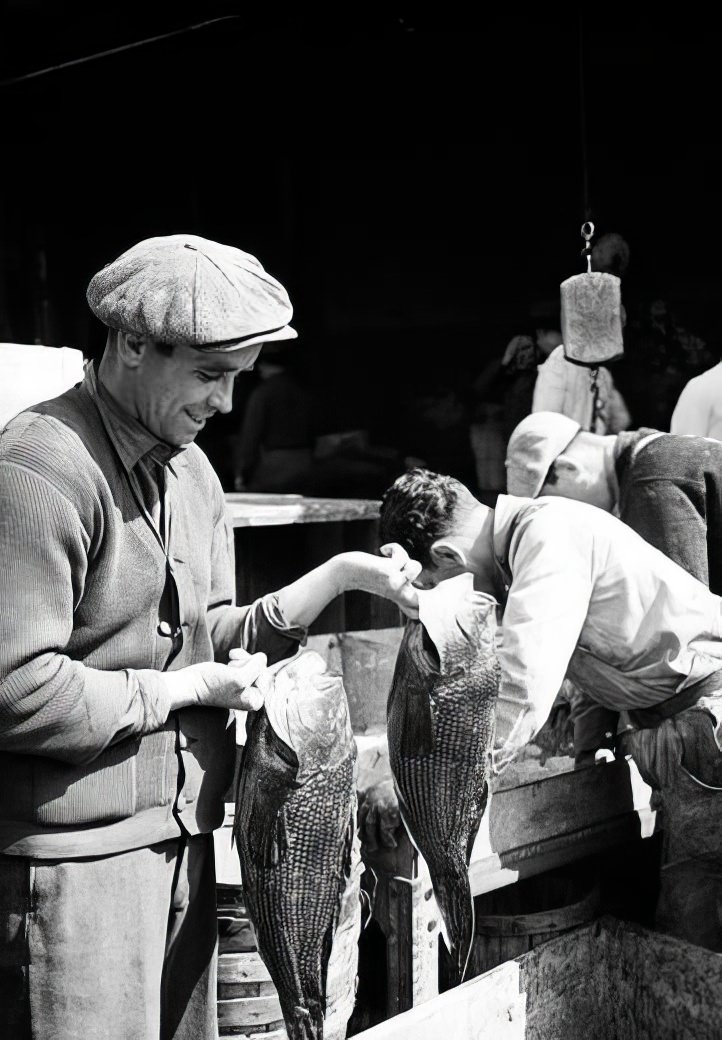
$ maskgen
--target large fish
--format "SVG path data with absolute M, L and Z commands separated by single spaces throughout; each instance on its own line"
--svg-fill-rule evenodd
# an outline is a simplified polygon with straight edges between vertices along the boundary
M 427 864 L 442 920 L 442 933 L 450 954 L 449 981 L 452 985 L 463 980 L 473 940 L 474 914 L 467 867 L 488 797 L 488 763 L 493 737 L 496 698 L 499 684 L 499 667 L 495 652 L 495 601 L 474 591 L 466 582 L 454 579 L 420 595 L 419 621 L 408 620 L 399 650 L 387 708 L 387 722 L 390 762 L 405 827 Z
M 278 669 L 262 709 L 248 715 L 246 744 L 238 784 L 234 834 L 240 858 L 244 894 L 260 952 L 278 992 L 289 1040 L 318 1040 L 345 1037 L 348 1018 L 353 1010 L 360 924 L 360 859 L 356 825 L 355 745 L 342 678 L 325 673 L 326 664 L 317 653 L 308 650 Z

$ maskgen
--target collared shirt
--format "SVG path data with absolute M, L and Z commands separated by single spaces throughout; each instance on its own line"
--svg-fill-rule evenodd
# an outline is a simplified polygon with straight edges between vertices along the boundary
M 497 767 L 501 766 L 542 727 L 565 676 L 600 704 L 619 711 L 655 705 L 722 668 L 721 599 L 616 518 L 593 506 L 559 497 L 542 497 L 534 500 L 501 495 L 494 511 L 493 549 L 501 584 L 506 592 L 499 651 L 502 676 L 497 711 Z
M 94 364 L 89 362 L 85 367 L 85 384 L 91 396 L 98 406 L 107 432 L 131 481 L 136 481 L 144 504 L 159 533 L 164 536 L 161 526 L 161 507 L 164 490 L 164 468 L 171 465 L 172 459 L 183 450 L 161 441 L 120 405 L 101 381 Z

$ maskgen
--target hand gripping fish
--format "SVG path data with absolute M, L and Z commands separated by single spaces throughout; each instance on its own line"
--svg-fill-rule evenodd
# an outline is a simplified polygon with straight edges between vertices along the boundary
M 356 830 L 355 746 L 341 677 L 327 674 L 324 660 L 316 652 L 306 651 L 277 669 L 263 708 L 247 717 L 247 738 L 237 792 L 234 834 L 240 858 L 244 895 L 261 954 L 278 992 L 289 1040 L 315 1040 L 343 1038 L 354 1003 L 360 924 L 360 876 L 362 867 Z
M 499 670 L 494 644 L 496 623 L 495 601 L 452 579 L 427 592 L 420 592 L 419 621 L 408 620 L 399 650 L 387 708 L 387 724 L 390 762 L 403 819 L 411 839 L 426 861 L 442 919 L 442 932 L 451 957 L 451 984 L 463 981 L 473 940 L 474 912 L 468 877 L 468 866 L 474 841 L 487 804 L 489 753 L 492 745 Z

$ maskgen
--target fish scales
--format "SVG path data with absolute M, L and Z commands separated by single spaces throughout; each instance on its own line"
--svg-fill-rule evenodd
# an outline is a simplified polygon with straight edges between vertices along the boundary
M 404 824 L 427 865 L 444 926 L 445 938 L 452 958 L 451 982 L 462 981 L 473 939 L 473 905 L 468 878 L 468 863 L 488 799 L 488 762 L 493 739 L 495 704 L 499 683 L 499 667 L 494 648 L 495 602 L 467 589 L 461 597 L 458 589 L 420 594 L 420 621 L 408 621 L 398 653 L 388 704 L 387 721 L 390 760 Z
M 265 708 L 249 717 L 248 734 L 237 795 L 235 835 L 240 858 L 245 900 L 256 934 L 259 951 L 276 986 L 290 1040 L 318 1040 L 331 1034 L 342 1036 L 352 1008 L 356 966 L 353 946 L 358 940 L 360 858 L 356 833 L 355 743 L 350 729 L 345 694 L 339 678 L 322 675 L 323 660 L 310 652 L 276 675 L 273 691 L 267 696 Z M 337 952 L 333 942 L 340 930 L 349 949 L 341 951 L 340 970 L 334 972 L 333 985 L 347 993 L 326 993 L 330 959 Z M 328 999 L 338 998 L 331 1029 L 324 1021 Z

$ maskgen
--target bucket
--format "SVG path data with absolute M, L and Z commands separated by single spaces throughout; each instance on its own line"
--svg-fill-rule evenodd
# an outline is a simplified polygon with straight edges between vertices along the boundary
M 242 892 L 239 886 L 217 886 L 219 949 L 217 979 L 217 1014 L 220 1037 L 232 1036 L 268 1040 L 285 1040 L 286 1036 L 282 1013 L 276 990 L 269 973 L 258 952 L 252 926 L 243 907 Z
M 475 898 L 475 932 L 467 978 L 481 974 L 505 962 L 528 952 L 540 944 L 582 925 L 590 924 L 595 918 L 600 905 L 600 889 L 597 877 L 581 877 L 558 871 L 525 879 L 508 887 Z

